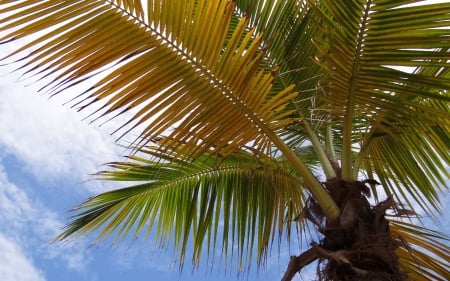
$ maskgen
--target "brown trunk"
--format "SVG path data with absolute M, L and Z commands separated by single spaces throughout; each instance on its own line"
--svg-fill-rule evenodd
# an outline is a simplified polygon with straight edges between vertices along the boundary
M 307 264 L 317 259 L 320 263 L 318 267 L 318 280 L 329 281 L 372 281 L 405 281 L 405 274 L 399 270 L 398 258 L 395 252 L 400 242 L 390 236 L 388 223 L 384 216 L 387 209 L 393 207 L 394 201 L 390 198 L 372 207 L 366 198 L 370 195 L 370 189 L 364 184 L 369 183 L 374 185 L 374 181 L 370 180 L 363 182 L 347 182 L 340 180 L 335 180 L 324 183 L 326 188 L 341 210 L 339 221 L 329 222 L 320 207 L 313 199 L 309 199 L 301 216 L 316 225 L 323 238 L 318 244 L 313 244 L 310 250 L 297 257 L 292 257 L 288 268 L 282 281 L 288 281 Z

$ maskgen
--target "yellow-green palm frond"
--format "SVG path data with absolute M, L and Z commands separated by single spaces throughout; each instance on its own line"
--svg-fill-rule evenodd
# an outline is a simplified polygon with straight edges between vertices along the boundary
M 170 6 L 173 1 L 149 3 L 149 21 L 148 25 L 138 21 L 108 1 L 68 1 L 55 3 L 50 1 L 38 2 L 19 1 L 1 8 L 0 13 L 9 15 L 3 19 L 1 30 L 7 32 L 0 41 L 10 41 L 45 30 L 43 35 L 20 49 L 15 54 L 31 49 L 31 53 L 25 55 L 25 70 L 42 77 L 51 74 L 57 77 L 45 87 L 56 93 L 79 83 L 111 64 L 118 63 L 112 70 L 79 97 L 75 105 L 81 108 L 93 105 L 98 107 L 97 118 L 134 109 L 137 111 L 124 126 L 124 133 L 144 123 L 140 136 L 146 142 L 172 129 L 169 139 L 174 139 L 178 143 L 184 143 L 185 155 L 197 156 L 213 147 L 220 149 L 225 145 L 233 149 L 253 142 L 263 150 L 269 151 L 272 145 L 267 133 L 279 130 L 291 122 L 289 111 L 284 110 L 287 104 L 296 94 L 291 87 L 269 97 L 275 72 L 267 72 L 260 64 L 263 53 L 259 48 L 260 36 L 246 30 L 246 17 L 242 18 L 237 26 L 230 25 L 234 4 L 228 1 L 193 1 Z M 226 39 L 230 27 L 232 36 Z
M 236 0 L 237 8 L 241 15 L 245 15 L 249 17 L 249 25 L 255 26 L 256 30 L 263 34 L 262 39 L 263 44 L 267 51 L 265 59 L 269 65 L 278 65 L 280 69 L 275 78 L 274 87 L 278 87 L 283 88 L 292 84 L 296 84 L 296 90 L 300 91 L 299 100 L 306 101 L 321 91 L 317 88 L 319 79 L 321 76 L 320 68 L 313 60 L 317 52 L 315 45 L 311 39 L 317 31 L 317 25 L 315 24 L 314 15 L 306 1 L 291 0 L 283 1 L 273 1 L 257 0 L 253 1 L 243 0 Z M 309 115 L 308 110 L 311 110 L 312 104 L 307 102 L 296 102 L 296 109 L 301 107 L 306 115 Z
M 275 235 L 288 234 L 293 218 L 300 213 L 303 203 L 302 182 L 300 178 L 290 173 L 285 164 L 268 158 L 257 159 L 247 152 L 242 152 L 233 157 L 229 157 L 216 165 L 217 160 L 210 158 L 201 158 L 194 162 L 185 162 L 181 157 L 161 152 L 157 148 L 145 147 L 140 155 L 131 156 L 129 162 L 116 162 L 108 164 L 114 169 L 99 173 L 102 179 L 138 183 L 128 187 L 104 193 L 89 199 L 76 208 L 73 220 L 57 239 L 64 239 L 69 236 L 95 233 L 99 239 L 111 237 L 114 241 L 125 239 L 128 235 L 134 240 L 139 237 L 147 239 L 153 228 L 162 243 L 172 238 L 176 249 L 180 251 L 182 264 L 185 258 L 188 243 L 193 245 L 192 262 L 197 264 L 207 243 L 209 251 L 221 247 L 223 257 L 238 257 L 238 261 L 241 266 L 247 264 L 255 253 L 260 261 L 264 261 L 268 249 Z M 214 252 L 210 253 L 214 259 Z
M 436 280 L 437 281 L 446 281 L 450 277 L 449 273 L 450 269 L 448 262 L 448 257 L 450 249 L 448 245 L 450 241 L 449 238 L 442 234 L 413 224 L 395 220 L 390 220 L 390 229 L 391 233 L 394 237 L 398 238 L 400 242 L 400 246 L 397 251 L 401 268 L 408 273 L 409 280 L 420 281 Z
M 45 86 L 55 93 L 66 90 L 110 67 L 93 86 L 76 97 L 75 106 L 81 109 L 96 106 L 95 117 L 116 116 L 126 112 L 134 113 L 120 129 L 125 135 L 134 129 L 138 130 L 140 146 L 164 136 L 163 141 L 159 143 L 162 149 L 173 150 L 182 149 L 181 155 L 195 159 L 205 153 L 220 153 L 225 156 L 250 143 L 259 151 L 269 155 L 273 153 L 273 146 L 277 147 L 293 164 L 319 202 L 329 211 L 330 217 L 337 218 L 338 210 L 334 203 L 317 180 L 304 164 L 279 137 L 278 133 L 295 120 L 294 108 L 288 106 L 298 94 L 291 85 L 274 93 L 272 89 L 277 66 L 269 72 L 265 66 L 264 51 L 261 45 L 262 36 L 247 28 L 248 17 L 243 16 L 238 22 L 233 21 L 235 5 L 234 1 L 192 1 L 175 4 L 172 0 L 149 2 L 149 22 L 145 23 L 108 1 L 80 1 L 74 0 L 55 3 L 50 1 L 36 3 L 25 1 L 6 3 L 0 7 L 0 15 L 5 14 L 0 31 L 6 33 L 0 40 L 4 42 L 42 32 L 41 36 L 6 58 L 15 57 L 27 50 L 33 49 L 21 59 L 27 72 L 43 77 L 49 75 L 56 78 Z M 173 17 L 173 13 L 184 16 L 180 19 Z M 180 6 L 185 6 L 183 11 L 179 12 Z
M 144 9 L 143 4 L 141 0 L 111 0 L 113 1 L 109 1 L 109 2 L 117 4 L 118 6 L 123 8 L 133 16 L 141 20 L 141 21 L 144 20 Z
M 320 14 L 322 32 L 318 33 L 321 37 L 314 39 L 320 54 L 316 59 L 327 75 L 327 79 L 322 81 L 325 92 L 324 100 L 328 102 L 327 107 L 335 115 L 345 117 L 350 110 L 350 118 L 372 120 L 384 113 L 377 108 L 389 108 L 397 106 L 399 101 L 411 100 L 413 106 L 420 106 L 417 100 L 430 99 L 449 101 L 450 97 L 445 95 L 439 91 L 449 88 L 449 77 L 427 73 L 408 73 L 398 67 L 440 67 L 443 71 L 449 67 L 448 58 L 450 58 L 448 38 L 450 31 L 447 26 L 450 15 L 448 11 L 450 7 L 449 3 L 411 7 L 404 7 L 409 1 L 395 1 L 395 5 L 391 2 L 372 0 L 374 1 L 355 1 L 346 5 L 330 1 L 324 1 L 312 6 L 315 12 Z M 406 107 L 396 109 L 400 113 L 410 109 Z M 432 14 L 432 18 L 426 17 Z
M 445 163 L 450 163 L 450 158 L 448 154 L 450 139 L 447 132 L 450 131 L 450 108 L 448 103 L 444 101 L 426 98 L 418 101 L 414 98 L 406 97 L 401 100 L 392 108 L 385 108 L 383 114 L 379 114 L 378 119 L 372 126 L 362 142 L 363 146 L 359 156 L 362 166 L 370 172 L 379 175 L 387 193 L 396 196 L 400 202 L 408 202 L 412 206 L 411 198 L 421 206 L 430 215 L 440 209 L 438 204 L 441 188 L 445 186 L 448 175 Z M 438 63 L 436 67 L 422 67 L 417 69 L 415 73 L 449 79 L 449 69 L 442 69 Z M 448 96 L 447 90 L 434 90 L 438 93 Z M 422 86 L 422 90 L 426 91 L 431 88 Z M 393 182 L 387 179 L 395 179 Z M 399 111 L 400 106 L 403 110 Z
M 418 201 L 430 214 L 437 204 L 439 186 L 445 186 L 446 171 L 444 163 L 450 163 L 448 156 L 449 145 L 447 132 L 450 128 L 449 96 L 450 80 L 450 31 L 448 24 L 450 17 L 450 3 L 410 6 L 411 1 L 370 1 L 350 1 L 344 5 L 337 1 L 318 1 L 311 5 L 319 31 L 313 39 L 319 51 L 316 60 L 325 75 L 320 81 L 323 93 L 316 97 L 321 100 L 317 107 L 331 117 L 334 131 L 341 131 L 336 136 L 342 138 L 342 170 L 344 179 L 357 178 L 360 168 L 369 170 L 384 180 L 388 193 L 396 194 L 402 201 Z M 355 157 L 354 151 L 362 151 Z
M 367 152 L 368 155 L 364 162 L 363 168 L 367 170 L 372 177 L 376 174 L 383 186 L 386 193 L 394 195 L 398 201 L 405 202 L 412 208 L 416 203 L 429 215 L 436 215 L 435 211 L 440 209 L 439 198 L 447 180 L 448 176 L 445 163 L 449 163 L 448 155 L 437 153 L 448 149 L 448 143 L 442 142 L 445 138 L 450 141 L 443 130 L 439 127 L 425 129 L 419 126 L 416 128 L 411 128 L 409 132 L 404 132 L 409 128 L 405 128 L 402 134 L 390 134 L 380 130 L 375 131 L 376 136 L 372 136 L 373 139 Z M 440 146 L 435 146 L 435 143 L 430 143 L 430 139 L 433 141 L 438 142 Z M 434 137 L 437 135 L 443 138 L 441 139 Z

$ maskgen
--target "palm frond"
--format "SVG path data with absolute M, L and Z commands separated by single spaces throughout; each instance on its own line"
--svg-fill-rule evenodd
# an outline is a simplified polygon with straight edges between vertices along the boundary
M 264 261 L 268 249 L 276 235 L 289 234 L 289 230 L 294 217 L 299 214 L 304 202 L 304 195 L 301 188 L 302 182 L 300 178 L 290 173 L 285 164 L 268 158 L 257 159 L 247 152 L 239 153 L 237 158 L 230 157 L 216 165 L 217 160 L 210 158 L 188 163 L 174 155 L 160 152 L 157 148 L 147 147 L 141 150 L 141 155 L 130 156 L 130 162 L 116 162 L 108 164 L 113 169 L 99 173 L 100 178 L 113 181 L 137 182 L 138 184 L 112 191 L 90 198 L 75 209 L 73 220 L 57 239 L 62 240 L 69 236 L 96 233 L 98 239 L 110 237 L 115 241 L 125 239 L 129 234 L 133 240 L 143 236 L 147 239 L 153 229 L 162 243 L 172 238 L 176 249 L 180 251 L 181 265 L 184 261 L 188 242 L 193 244 L 192 262 L 198 265 L 205 244 L 210 245 L 209 249 L 222 248 L 222 254 L 226 257 L 238 257 L 238 261 L 241 266 L 247 264 L 255 252 L 259 261 Z
M 443 281 L 448 280 L 450 268 L 448 262 L 448 254 L 450 250 L 448 246 L 449 238 L 442 234 L 410 223 L 396 220 L 390 220 L 390 230 L 393 236 L 402 241 L 397 251 L 401 268 L 407 272 L 410 280 L 424 281 L 429 280 Z
M 56 4 L 51 2 L 34 3 L 26 1 L 3 8 L 2 12 L 21 11 L 4 18 L 1 31 L 11 30 L 0 41 L 9 41 L 51 28 L 49 32 L 19 50 L 19 52 L 37 46 L 38 48 L 25 56 L 27 70 L 40 76 L 58 73 L 57 77 L 47 85 L 53 92 L 59 92 L 79 83 L 103 67 L 122 60 L 126 60 L 80 96 L 82 100 L 74 104 L 81 109 L 100 102 L 98 117 L 102 117 L 116 111 L 120 113 L 144 105 L 131 119 L 125 132 L 145 123 L 141 136 L 146 141 L 157 137 L 170 128 L 176 128 L 169 137 L 190 145 L 183 146 L 193 155 L 198 155 L 214 146 L 219 149 L 225 144 L 240 147 L 252 141 L 269 151 L 272 143 L 262 131 L 276 131 L 292 121 L 282 118 L 288 114 L 281 109 L 295 94 L 290 87 L 267 101 L 274 75 L 259 68 L 262 53 L 259 49 L 259 39 L 251 32 L 245 31 L 245 17 L 235 28 L 230 39 L 225 41 L 234 5 L 228 1 L 195 1 L 185 4 L 185 10 L 179 11 L 184 17 L 173 16 L 171 9 L 166 8 L 156 11 L 157 3 L 149 3 L 153 8 L 150 15 L 151 25 L 144 25 L 107 1 L 67 1 Z M 221 114 L 212 115 L 211 108 L 221 108 Z
M 116 64 L 113 69 L 86 91 L 80 95 L 74 105 L 80 109 L 97 105 L 96 117 L 101 118 L 115 114 L 119 115 L 134 109 L 135 113 L 120 129 L 126 134 L 139 126 L 141 146 L 168 133 L 159 145 L 171 150 L 184 149 L 180 155 L 194 159 L 207 152 L 219 152 L 226 155 L 250 143 L 269 156 L 275 145 L 291 161 L 310 189 L 333 218 L 337 217 L 338 210 L 334 203 L 305 165 L 276 134 L 294 121 L 293 110 L 287 106 L 298 94 L 292 85 L 274 94 L 271 90 L 276 70 L 268 71 L 262 65 L 264 53 L 260 46 L 262 36 L 247 30 L 248 17 L 243 16 L 237 25 L 231 24 L 235 2 L 225 1 L 195 1 L 183 3 L 185 7 L 184 11 L 170 0 L 149 2 L 149 24 L 139 21 L 108 1 L 73 1 L 57 2 L 18 2 L 1 9 L 0 14 L 7 14 L 0 31 L 8 32 L 0 40 L 4 42 L 45 31 L 44 35 L 16 51 L 13 55 L 32 48 L 39 47 L 23 57 L 27 71 L 41 76 L 50 75 L 57 77 L 46 86 L 57 93 L 78 84 L 111 64 Z M 173 17 L 173 10 L 179 15 L 183 18 Z
M 384 180 L 385 186 L 389 186 L 388 193 L 395 193 L 403 200 L 418 201 L 431 215 L 432 209 L 436 210 L 438 198 L 436 191 L 445 184 L 445 166 L 442 162 L 449 163 L 448 152 L 449 148 L 448 135 L 444 133 L 449 130 L 450 118 L 448 103 L 450 99 L 448 92 L 450 85 L 450 77 L 448 73 L 450 65 L 450 46 L 448 22 L 450 18 L 450 5 L 446 3 L 415 6 L 407 5 L 412 1 L 374 1 L 353 1 L 345 5 L 331 1 L 321 1 L 312 5 L 320 30 L 314 40 L 320 53 L 316 59 L 326 76 L 321 81 L 324 91 L 319 97 L 322 101 L 318 106 L 329 115 L 342 139 L 342 166 L 344 179 L 356 178 L 360 168 L 368 169 Z M 353 150 L 361 150 L 355 161 Z M 413 71 L 404 70 L 405 66 L 417 70 Z
M 113 0 L 108 2 L 114 3 L 126 10 L 129 13 L 142 21 L 144 20 L 144 9 L 143 4 L 141 0 Z
M 301 101 L 310 100 L 322 90 L 318 88 L 319 80 L 322 74 L 319 67 L 313 60 L 317 52 L 315 45 L 311 39 L 317 31 L 317 27 L 315 23 L 314 15 L 306 1 L 289 0 L 287 1 L 260 1 L 236 0 L 237 8 L 241 15 L 245 15 L 249 17 L 249 25 L 255 26 L 256 30 L 262 33 L 262 44 L 267 51 L 265 59 L 269 65 L 277 65 L 280 69 L 275 78 L 274 87 L 278 87 L 283 88 L 294 83 L 300 94 L 297 99 Z M 295 108 L 301 107 L 303 115 L 307 117 L 313 108 L 313 101 L 309 102 L 296 102 Z

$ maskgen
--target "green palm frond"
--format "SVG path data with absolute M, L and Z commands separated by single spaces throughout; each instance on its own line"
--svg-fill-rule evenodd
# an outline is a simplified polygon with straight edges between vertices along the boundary
M 266 96 L 270 89 L 273 78 L 271 73 L 265 73 L 258 69 L 262 53 L 258 49 L 258 39 L 250 32 L 245 31 L 245 17 L 236 27 L 232 37 L 225 42 L 233 5 L 227 1 L 217 1 L 215 5 L 209 5 L 211 1 L 198 1 L 199 7 L 186 5 L 186 11 L 179 11 L 185 18 L 174 16 L 168 10 L 154 11 L 150 16 L 155 27 L 136 24 L 133 19 L 121 13 L 117 8 L 98 1 L 92 1 L 90 9 L 86 9 L 87 1 L 73 1 L 74 5 L 48 5 L 51 7 L 34 6 L 28 7 L 23 18 L 7 18 L 4 30 L 17 26 L 19 22 L 34 22 L 28 26 L 10 33 L 2 41 L 33 33 L 61 22 L 68 22 L 53 32 L 34 41 L 29 46 L 36 45 L 45 40 L 51 41 L 27 56 L 29 66 L 45 66 L 45 70 L 52 72 L 63 67 L 68 68 L 47 87 L 53 86 L 52 91 L 69 87 L 109 63 L 125 59 L 130 60 L 113 71 L 82 95 L 87 101 L 81 108 L 106 100 L 101 107 L 103 116 L 114 111 L 125 111 L 142 104 L 144 100 L 155 99 L 133 116 L 131 127 L 148 122 L 142 133 L 142 138 L 151 139 L 184 120 L 190 120 L 179 125 L 170 137 L 193 144 L 184 147 L 199 155 L 213 145 L 218 146 L 228 142 L 240 147 L 255 139 L 263 147 L 270 146 L 269 141 L 261 132 L 260 126 L 270 127 L 271 131 L 284 126 L 291 121 L 282 118 L 287 114 L 280 109 L 296 94 L 287 89 L 268 102 Z M 219 104 L 222 109 L 222 114 L 231 118 L 209 118 L 206 125 L 204 119 L 211 116 L 210 108 L 217 108 Z M 32 11 L 47 9 L 45 16 L 32 14 Z M 89 38 L 97 38 L 98 46 L 90 44 Z M 217 135 L 219 131 L 226 131 L 229 136 Z M 204 144 L 200 151 L 192 151 L 199 149 L 199 140 Z M 208 90 L 209 95 L 199 95 Z M 192 21 L 192 25 L 180 24 Z M 82 25 L 73 30 L 73 25 Z M 191 133 L 186 137 L 186 131 Z
M 408 272 L 409 280 L 425 281 L 430 280 L 443 281 L 448 280 L 450 268 L 448 263 L 449 243 L 450 239 L 441 233 L 424 228 L 417 225 L 396 220 L 390 220 L 390 229 L 393 236 L 398 238 L 401 242 L 400 246 L 397 251 L 402 269 Z
M 113 181 L 137 182 L 139 184 L 112 191 L 90 198 L 75 209 L 73 220 L 57 239 L 61 240 L 74 234 L 79 235 L 96 233 L 98 239 L 110 237 L 115 241 L 125 239 L 128 235 L 134 240 L 141 236 L 147 239 L 153 229 L 162 242 L 172 238 L 176 249 L 180 251 L 181 265 L 184 261 L 188 243 L 193 244 L 192 263 L 198 264 L 205 244 L 210 245 L 209 249 L 222 248 L 222 255 L 229 257 L 237 256 L 240 265 L 247 264 L 255 252 L 260 262 L 265 259 L 268 247 L 272 244 L 275 235 L 289 234 L 291 222 L 300 213 L 303 206 L 304 198 L 301 179 L 291 173 L 286 165 L 269 158 L 257 159 L 247 152 L 240 153 L 238 158 L 230 157 L 218 164 L 216 158 L 200 159 L 194 162 L 186 162 L 178 156 L 160 152 L 157 148 L 147 147 L 141 150 L 141 155 L 130 156 L 130 162 L 116 162 L 108 164 L 114 169 L 99 173 L 100 178 Z
M 54 93 L 67 90 L 114 63 L 113 69 L 77 98 L 74 105 L 80 109 L 96 106 L 94 114 L 97 118 L 121 114 L 134 109 L 136 113 L 120 128 L 124 135 L 139 127 L 140 144 L 144 145 L 164 134 L 169 134 L 159 145 L 167 149 L 175 150 L 182 149 L 181 155 L 195 159 L 206 153 L 217 152 L 227 155 L 252 142 L 257 150 L 270 155 L 276 146 L 293 164 L 319 202 L 328 210 L 330 217 L 337 218 L 338 212 L 337 207 L 307 167 L 278 136 L 278 132 L 299 118 L 292 113 L 296 110 L 288 105 L 298 94 L 291 85 L 275 93 L 272 89 L 277 67 L 270 71 L 264 65 L 264 52 L 261 47 L 262 35 L 255 34 L 253 29 L 248 29 L 248 17 L 242 17 L 236 25 L 231 23 L 234 16 L 234 1 L 193 1 L 174 6 L 172 1 L 149 1 L 149 22 L 140 21 L 110 1 L 71 1 L 62 2 L 19 2 L 3 8 L 0 13 L 17 12 L 4 18 L 0 31 L 6 31 L 0 42 L 13 40 L 47 30 L 43 35 L 7 57 L 15 57 L 23 51 L 39 47 L 21 59 L 26 60 L 25 71 L 40 76 L 57 76 L 45 86 Z
M 297 1 L 295 5 L 288 1 L 237 1 L 237 6 L 251 16 L 252 20 L 262 31 L 266 26 L 284 28 L 269 36 L 279 36 L 280 40 L 272 42 L 266 34 L 268 47 L 274 54 L 272 63 L 280 65 L 280 72 L 286 74 L 276 78 L 280 83 L 306 81 L 296 86 L 300 93 L 297 97 L 296 107 L 308 121 L 319 125 L 317 132 L 325 144 L 324 124 L 331 124 L 336 145 L 344 145 L 345 150 L 337 146 L 336 151 L 344 151 L 348 159 L 341 162 L 348 164 L 349 177 L 356 179 L 361 168 L 381 178 L 388 194 L 395 194 L 399 201 L 412 203 L 416 200 L 429 215 L 436 210 L 440 186 L 444 186 L 447 173 L 444 163 L 450 163 L 448 156 L 449 144 L 448 132 L 450 123 L 448 102 L 450 98 L 448 91 L 450 81 L 448 73 L 449 59 L 449 4 L 440 4 L 414 7 L 405 6 L 412 1 L 362 1 L 344 5 L 337 1 L 322 1 L 315 5 L 306 5 L 304 1 Z M 283 132 L 291 142 L 299 137 L 299 144 L 305 136 L 303 126 L 300 121 Z M 264 14 L 282 6 L 287 10 L 280 10 L 280 14 L 288 14 L 292 17 L 273 17 L 266 21 L 262 20 Z M 408 72 L 400 67 L 416 68 L 414 73 Z M 319 64 L 312 64 L 314 57 Z M 352 83 L 359 88 L 352 90 Z M 353 106 L 347 106 L 345 102 L 351 102 Z M 343 122 L 346 112 L 348 121 Z M 355 155 L 356 147 L 361 151 Z
M 450 129 L 450 108 L 448 103 L 444 101 L 426 98 L 407 97 L 401 98 L 393 108 L 385 108 L 384 112 L 378 116 L 378 120 L 374 123 L 362 142 L 364 145 L 360 152 L 358 159 L 366 170 L 381 176 L 387 193 L 396 195 L 399 201 L 406 202 L 412 197 L 428 214 L 432 214 L 434 210 L 439 210 L 438 202 L 439 190 L 445 185 L 445 181 L 448 176 L 445 163 L 450 163 L 450 159 L 448 154 L 450 139 L 447 133 Z M 415 72 L 423 75 L 440 77 L 449 80 L 448 69 L 437 67 L 418 68 Z M 422 92 L 430 91 L 448 96 L 445 89 L 434 89 L 422 86 Z M 395 179 L 394 183 L 399 183 L 402 189 L 398 190 L 399 184 L 395 185 L 387 179 Z
M 21 13 L 5 18 L 2 30 L 12 30 L 1 41 L 13 40 L 61 24 L 61 26 L 28 44 L 21 51 L 35 46 L 40 47 L 26 55 L 28 71 L 41 75 L 54 74 L 62 70 L 47 86 L 53 92 L 59 92 L 79 83 L 103 67 L 121 60 L 127 60 L 81 95 L 83 99 L 75 105 L 81 108 L 99 103 L 100 117 L 110 114 L 114 111 L 123 112 L 148 102 L 130 119 L 129 127 L 133 128 L 146 122 L 141 137 L 146 140 L 154 138 L 176 125 L 181 123 L 170 137 L 188 144 L 184 147 L 192 154 L 199 155 L 213 146 L 220 147 L 230 142 L 234 147 L 242 146 L 253 140 L 266 149 L 270 149 L 270 140 L 262 133 L 261 126 L 276 131 L 292 121 L 282 118 L 289 113 L 283 111 L 284 104 L 295 95 L 289 88 L 268 101 L 266 97 L 270 90 L 273 74 L 258 69 L 262 54 L 258 47 L 259 39 L 245 29 L 245 17 L 235 28 L 230 39 L 225 42 L 233 7 L 228 1 L 202 1 L 189 3 L 180 13 L 185 18 L 172 15 L 169 9 L 153 10 L 151 26 L 135 20 L 107 1 L 65 1 L 56 5 L 50 1 L 36 4 L 30 2 L 16 4 L 1 11 L 6 12 L 23 7 Z M 220 116 L 229 116 L 230 118 L 213 118 L 210 109 L 221 107 Z M 181 24 L 192 21 L 191 25 Z M 210 95 L 202 95 L 207 90 Z M 218 134 L 225 131 L 228 135 Z
M 316 47 L 311 39 L 317 31 L 316 19 L 312 18 L 317 15 L 314 15 L 306 0 L 300 1 L 267 1 L 257 0 L 253 1 L 241 0 L 236 1 L 237 8 L 241 15 L 245 15 L 249 17 L 249 22 L 251 26 L 255 26 L 256 30 L 262 33 L 262 44 L 267 51 L 265 59 L 269 65 L 277 65 L 280 69 L 275 78 L 274 87 L 278 87 L 283 88 L 294 83 L 297 89 L 300 93 L 295 104 L 295 109 L 302 108 L 302 112 L 305 117 L 309 117 L 310 110 L 314 110 L 314 96 L 323 91 L 319 87 L 319 80 L 323 75 L 318 64 L 313 59 L 317 53 Z
M 313 39 L 320 53 L 316 58 L 326 77 L 320 81 L 324 91 L 319 97 L 318 108 L 325 112 L 333 122 L 334 131 L 342 132 L 335 137 L 342 138 L 342 167 L 344 179 L 356 178 L 361 168 L 369 170 L 384 180 L 388 193 L 397 194 L 402 201 L 411 200 L 416 201 L 431 214 L 432 209 L 436 210 L 439 186 L 445 186 L 446 170 L 442 162 L 449 163 L 448 153 L 449 145 L 447 132 L 450 128 L 449 96 L 450 78 L 448 71 L 450 66 L 449 37 L 450 4 L 430 4 L 419 6 L 409 6 L 410 1 L 353 1 L 344 5 L 337 1 L 321 1 L 311 6 L 320 30 Z M 401 67 L 417 68 L 413 73 Z M 357 158 L 353 152 L 359 148 Z

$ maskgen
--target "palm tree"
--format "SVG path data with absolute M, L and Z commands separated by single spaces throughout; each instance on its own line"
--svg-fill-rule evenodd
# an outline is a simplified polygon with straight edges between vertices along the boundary
M 274 240 L 313 230 L 321 235 L 308 251 L 292 257 L 282 280 L 289 280 L 307 264 L 318 260 L 318 279 L 323 280 L 447 280 L 449 254 L 445 236 L 420 226 L 420 220 L 412 218 L 419 212 L 435 217 L 439 212 L 439 197 L 446 188 L 449 143 L 450 35 L 450 3 L 412 5 L 410 0 L 321 1 L 317 0 L 215 0 L 101 1 L 97 0 L 37 1 L 0 1 L 0 43 L 7 43 L 30 37 L 20 48 L 2 59 L 4 63 L 22 63 L 18 70 L 45 81 L 43 89 L 52 94 L 83 88 L 71 101 L 76 109 L 92 108 L 93 120 L 120 117 L 128 118 L 117 131 L 120 137 L 139 135 L 131 141 L 131 153 L 126 161 L 109 163 L 110 168 L 97 174 L 103 180 L 124 181 L 127 187 L 90 197 L 76 209 L 72 220 L 57 241 L 89 234 L 101 239 L 146 238 L 153 229 L 162 243 L 171 238 L 180 255 L 180 265 L 184 264 L 188 243 L 193 245 L 192 262 L 197 265 L 205 251 L 214 258 L 213 249 L 221 248 L 223 257 L 231 259 L 235 256 L 242 269 L 255 257 L 262 265 Z

